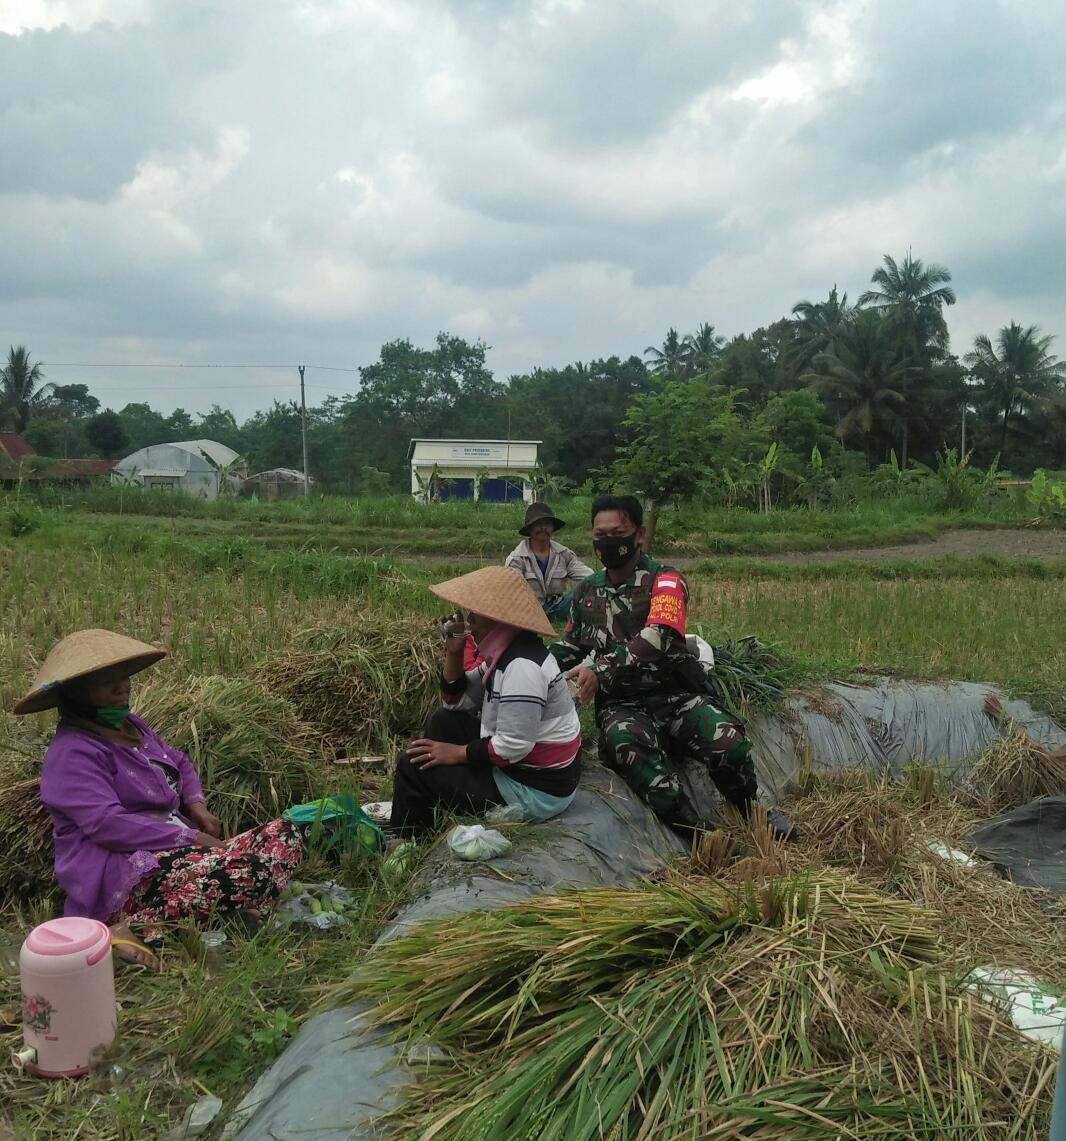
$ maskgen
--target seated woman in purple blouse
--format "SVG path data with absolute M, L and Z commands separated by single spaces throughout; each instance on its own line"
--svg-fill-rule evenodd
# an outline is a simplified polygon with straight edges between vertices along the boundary
M 165 651 L 105 630 L 82 630 L 63 639 L 51 650 L 30 693 L 13 707 L 17 715 L 58 707 L 60 720 L 43 762 L 40 797 L 53 822 L 56 876 L 65 894 L 64 915 L 95 918 L 110 925 L 113 946 L 122 957 L 154 967 L 159 962 L 145 944 L 160 938 L 163 926 L 184 919 L 207 924 L 217 913 L 242 912 L 255 923 L 284 890 L 302 855 L 302 838 L 296 826 L 279 820 L 223 841 L 219 819 L 209 811 L 198 775 L 187 756 L 170 745 L 143 720 L 130 712 L 130 676 L 165 657 Z

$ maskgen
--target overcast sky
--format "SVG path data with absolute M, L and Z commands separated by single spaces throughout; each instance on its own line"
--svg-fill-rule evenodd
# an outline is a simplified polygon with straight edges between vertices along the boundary
M 382 342 L 403 336 L 427 345 L 439 329 L 488 342 L 495 375 L 644 350 L 674 324 L 684 333 L 706 319 L 728 336 L 774 321 L 800 299 L 822 300 L 835 282 L 855 298 L 886 251 L 949 266 L 960 301 L 948 314 L 955 352 L 1011 320 L 1039 324 L 1066 357 L 1066 5 L 1048 0 L 940 0 L 936 3 L 638 0 L 0 0 L 0 343 L 26 343 L 57 383 L 85 382 L 112 407 L 136 400 L 199 411 L 216 401 L 242 417 L 296 391 L 294 372 L 60 368 L 59 362 L 311 363 L 354 368 L 374 361 Z M 312 371 L 309 402 L 354 388 L 358 377 Z

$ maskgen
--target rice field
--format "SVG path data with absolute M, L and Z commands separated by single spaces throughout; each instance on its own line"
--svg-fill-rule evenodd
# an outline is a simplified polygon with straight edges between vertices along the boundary
M 49 646 L 72 629 L 102 625 L 169 646 L 170 657 L 135 683 L 133 707 L 146 710 L 164 733 L 194 752 L 218 807 L 231 826 L 263 819 L 293 800 L 349 787 L 376 799 L 377 783 L 359 790 L 352 769 L 333 765 L 336 756 L 363 747 L 385 753 L 418 724 L 433 686 L 434 649 L 428 620 L 442 608 L 424 587 L 510 550 L 510 533 L 495 529 L 475 540 L 487 550 L 470 558 L 438 546 L 432 559 L 345 554 L 302 530 L 263 541 L 268 525 L 234 511 L 225 533 L 195 535 L 96 510 L 47 508 L 29 532 L 0 541 L 0 833 L 7 857 L 0 871 L 0 965 L 0 1046 L 17 1038 L 17 984 L 9 955 L 29 926 L 51 914 L 48 835 L 33 798 L 36 765 L 55 720 L 50 713 L 19 720 L 5 712 L 27 687 Z M 32 1083 L 0 1076 L 0 1137 L 7 1119 L 21 1136 L 106 1141 L 155 1137 L 207 1088 L 231 1102 L 280 1051 L 326 986 L 345 976 L 407 888 L 355 858 L 340 871 L 365 903 L 360 921 L 344 935 L 231 936 L 230 963 L 222 978 L 201 961 L 194 938 L 175 941 L 160 979 L 122 970 L 118 975 L 124 1010 L 121 1043 L 110 1068 L 91 1082 Z M 858 670 L 997 681 L 1064 711 L 1066 566 L 976 562 L 944 568 L 704 566 L 690 570 L 691 616 L 718 640 L 755 634 L 780 648 L 793 677 L 846 676 Z M 477 524 L 473 512 L 456 530 Z
M 853 568 L 837 576 L 830 564 L 822 575 L 810 573 L 814 568 L 794 568 L 808 573 L 767 577 L 730 573 L 688 575 L 693 594 L 692 614 L 713 629 L 754 635 L 782 646 L 805 661 L 813 674 L 846 676 L 856 671 L 928 678 L 942 677 L 999 683 L 1049 709 L 1066 711 L 1066 579 L 1057 574 L 1038 577 L 1012 576 L 1008 569 L 991 575 L 977 566 L 969 577 L 958 566 L 953 577 L 876 577 Z

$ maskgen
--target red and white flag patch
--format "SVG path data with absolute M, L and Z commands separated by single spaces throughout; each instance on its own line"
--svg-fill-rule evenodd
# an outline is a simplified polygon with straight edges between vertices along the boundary
M 648 618 L 648 625 L 662 625 L 670 627 L 683 637 L 686 632 L 686 591 L 679 575 L 675 572 L 666 572 L 657 576 L 653 585 Z

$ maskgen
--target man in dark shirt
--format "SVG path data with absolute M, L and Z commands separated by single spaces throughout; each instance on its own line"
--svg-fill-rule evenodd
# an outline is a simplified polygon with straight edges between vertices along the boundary
M 757 794 L 757 779 L 743 722 L 710 701 L 700 665 L 686 643 L 687 586 L 681 572 L 652 560 L 641 548 L 645 537 L 642 507 L 636 497 L 607 495 L 596 498 L 592 507 L 593 545 L 604 569 L 581 582 L 575 590 L 566 633 L 551 649 L 561 666 L 575 682 L 579 703 L 595 697 L 601 756 L 666 823 L 686 830 L 705 826 L 683 792 L 674 755 L 694 758 L 704 763 L 720 794 L 747 818 Z M 783 838 L 792 835 L 792 826 L 776 812 L 769 813 L 772 829 Z

